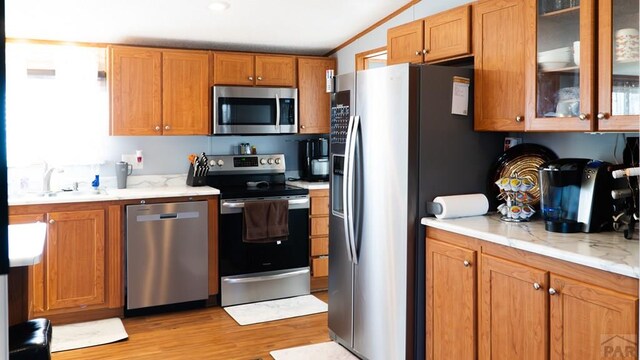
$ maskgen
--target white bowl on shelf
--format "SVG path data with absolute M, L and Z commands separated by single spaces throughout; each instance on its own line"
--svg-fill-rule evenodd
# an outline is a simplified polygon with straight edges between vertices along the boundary
M 539 62 L 541 69 L 545 71 L 549 71 L 556 70 L 568 67 L 568 66 L 570 62 L 568 61 L 549 61 L 545 62 Z
M 568 63 L 572 61 L 573 53 L 571 49 L 566 51 L 550 53 L 542 53 L 538 55 L 538 63 L 559 62 L 564 62 Z
M 573 43 L 573 60 L 575 64 L 579 66 L 580 64 L 580 41 L 576 41 L 574 42 Z

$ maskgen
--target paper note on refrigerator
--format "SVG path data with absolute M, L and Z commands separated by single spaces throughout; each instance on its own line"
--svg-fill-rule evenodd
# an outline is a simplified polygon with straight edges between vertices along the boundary
M 468 115 L 469 93 L 470 79 L 456 76 L 453 76 L 453 83 L 452 106 L 451 113 L 459 115 Z

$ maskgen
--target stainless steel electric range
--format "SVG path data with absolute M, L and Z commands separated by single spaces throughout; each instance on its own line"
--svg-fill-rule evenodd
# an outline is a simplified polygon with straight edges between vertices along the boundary
M 310 294 L 310 283 L 308 226 L 309 201 L 308 190 L 287 185 L 285 175 L 285 157 L 282 153 L 268 155 L 207 155 L 210 167 L 207 177 L 207 185 L 220 189 L 219 224 L 219 260 L 221 305 L 224 306 Z M 245 204 L 272 201 L 286 200 L 288 204 L 288 236 L 274 241 L 257 242 L 248 242 L 243 239 Z

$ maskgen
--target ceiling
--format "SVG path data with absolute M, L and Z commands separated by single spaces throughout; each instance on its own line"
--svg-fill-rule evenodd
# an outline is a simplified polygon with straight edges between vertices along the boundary
M 10 38 L 126 44 L 251 51 L 276 52 L 315 55 L 324 55 L 381 19 L 407 4 L 410 0 L 225 0 L 231 6 L 223 12 L 214 12 L 209 9 L 210 0 L 5 0 L 6 24 L 6 36 Z

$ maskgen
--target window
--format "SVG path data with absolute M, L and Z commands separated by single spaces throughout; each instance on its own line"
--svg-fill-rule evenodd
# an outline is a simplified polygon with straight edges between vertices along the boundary
M 6 100 L 7 138 L 7 158 L 9 166 L 23 166 L 43 161 L 58 165 L 87 165 L 103 163 L 104 158 L 102 151 L 108 138 L 108 94 L 106 78 L 106 49 L 102 47 L 63 45 L 48 45 L 29 43 L 10 42 L 6 44 L 7 90 Z
M 356 54 L 356 61 L 355 59 L 356 67 L 356 71 L 386 66 L 387 54 L 386 46 L 380 48 L 374 49 L 360 53 Z

